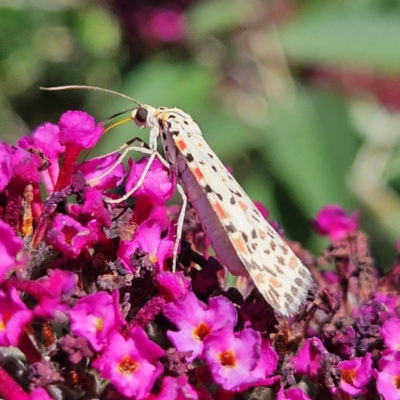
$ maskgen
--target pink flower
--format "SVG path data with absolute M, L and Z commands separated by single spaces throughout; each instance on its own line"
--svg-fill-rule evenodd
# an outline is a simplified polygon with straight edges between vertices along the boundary
M 389 350 L 400 351 L 400 334 L 399 336 L 400 328 L 400 319 L 395 318 L 391 318 L 384 323 L 381 329 L 381 335 L 385 343 Z
M 365 387 L 368 383 L 371 378 L 372 368 L 371 353 L 366 353 L 365 357 L 360 357 L 351 359 L 351 360 L 339 362 L 338 366 L 340 370 L 341 377 L 340 386 L 342 390 L 352 396 L 356 396 L 367 393 L 367 391 Z
M 185 297 L 188 293 L 190 285 L 189 279 L 184 276 L 183 272 L 179 271 L 175 273 L 168 271 L 165 271 L 158 273 L 155 279 L 158 287 L 164 299 L 168 302 L 180 299 Z
M 36 316 L 44 318 L 53 318 L 58 313 L 63 313 L 69 310 L 69 299 L 72 294 L 76 292 L 76 277 L 73 273 L 57 269 L 55 270 L 48 270 L 49 276 L 43 277 L 36 281 L 24 281 L 14 280 L 13 283 L 15 287 L 35 297 L 37 304 L 34 309 L 34 312 Z
M 36 154 L 32 154 L 23 149 L 17 148 L 13 151 L 11 168 L 12 174 L 12 180 L 20 182 L 29 183 L 40 183 L 41 177 L 39 171 L 40 167 L 43 165 L 43 161 L 41 157 Z
M 72 332 L 77 336 L 82 336 L 86 338 L 95 351 L 100 351 L 103 347 L 107 339 L 109 333 L 113 330 L 118 330 L 123 326 L 125 322 L 121 314 L 119 307 L 119 291 L 115 290 L 112 296 L 105 292 L 100 292 L 88 295 L 78 300 L 77 304 L 70 310 L 71 326 Z
M 142 328 L 134 328 L 130 338 L 126 339 L 119 333 L 114 330 L 109 336 L 108 341 L 102 354 L 93 363 L 93 367 L 98 370 L 102 378 L 110 380 L 110 383 L 123 395 L 127 397 L 133 397 L 137 400 L 145 399 L 149 395 L 154 383 L 163 371 L 163 367 L 158 360 L 164 355 L 164 351 L 157 345 L 149 340 L 146 334 Z
M 152 394 L 145 400 L 196 400 L 200 398 L 197 393 L 194 389 L 189 383 L 186 376 L 170 377 L 172 376 L 165 376 L 162 381 L 161 386 L 161 390 L 156 394 Z M 211 400 L 211 396 L 204 398 L 202 396 L 202 400 L 209 398 Z
M 251 372 L 255 368 L 260 357 L 261 349 L 261 338 L 258 332 L 251 329 L 245 329 L 236 334 L 230 328 L 226 328 L 215 331 L 204 339 L 204 347 L 203 356 L 209 368 L 214 381 L 219 384 L 226 390 L 239 390 L 242 385 L 250 384 L 256 381 L 259 377 L 254 377 Z
M 12 151 L 11 147 L 8 143 L 2 142 L 0 145 L 0 192 L 3 192 L 9 183 L 12 175 L 11 166 Z
M 295 388 L 297 387 L 290 388 L 284 391 L 283 386 L 281 386 L 279 391 L 277 394 L 276 400 L 311 400 L 311 398 L 304 393 L 300 388 Z
M 269 339 L 262 338 L 261 349 L 261 354 L 256 367 L 252 371 L 251 369 L 251 374 L 254 380 L 240 386 L 240 392 L 252 386 L 271 386 L 281 378 L 278 375 L 271 378 L 270 377 L 275 371 L 277 369 L 278 361 L 278 356 L 272 347 L 271 347 Z
M 126 173 L 123 163 L 119 163 L 111 172 L 99 180 L 95 179 L 104 174 L 114 165 L 120 155 L 117 153 L 111 155 L 102 157 L 95 158 L 80 164 L 75 167 L 75 172 L 79 171 L 83 173 L 87 181 L 91 181 L 90 184 L 100 190 L 112 189 L 120 185 Z
M 18 253 L 22 250 L 23 244 L 23 240 L 16 236 L 14 230 L 6 223 L 2 220 L 0 220 L 0 252 L 1 256 L 0 261 L 0 284 L 4 281 L 7 274 L 11 269 L 17 265 L 18 261 L 17 262 Z
M 52 225 L 52 229 L 47 232 L 47 243 L 57 248 L 64 253 L 67 257 L 74 258 L 78 257 L 82 250 L 88 247 L 96 240 L 98 236 L 96 227 L 92 224 L 84 227 L 78 222 L 66 215 L 62 214 L 58 214 L 53 221 Z
M 111 215 L 107 210 L 104 204 L 102 196 L 102 192 L 96 187 L 94 188 L 88 188 L 85 192 L 85 200 L 80 211 L 80 215 L 84 217 L 89 221 L 94 219 L 98 221 L 101 225 L 108 228 L 111 224 Z
M 172 10 L 162 9 L 154 12 L 150 19 L 149 24 L 146 29 L 148 34 L 161 40 L 167 42 L 176 42 L 180 41 L 184 38 L 186 27 L 186 21 L 184 15 L 180 12 Z
M 318 381 L 319 377 L 321 376 L 322 362 L 325 356 L 329 354 L 323 345 L 320 339 L 316 337 L 305 340 L 304 344 L 296 356 L 291 359 L 295 366 L 295 370 L 297 374 L 303 374 L 308 376 L 314 381 Z
M 96 125 L 93 117 L 86 113 L 81 111 L 66 111 L 61 117 L 58 124 L 60 131 L 60 143 L 63 145 L 68 144 L 72 144 L 85 149 L 92 148 L 98 142 L 102 135 L 103 131 L 103 126 L 100 124 Z
M 0 346 L 17 346 L 21 332 L 22 332 L 26 325 L 30 323 L 34 316 L 33 312 L 27 308 L 20 298 L 16 289 L 10 285 L 7 291 L 0 290 Z
M 316 232 L 320 235 L 326 235 L 330 237 L 331 241 L 337 241 L 347 236 L 347 234 L 358 229 L 358 224 L 359 212 L 357 211 L 353 213 L 351 217 L 347 217 L 346 213 L 340 206 L 334 205 L 328 205 L 323 207 L 315 219 L 311 221 Z
M 392 352 L 389 350 L 385 350 L 387 351 L 382 352 L 383 357 L 378 361 L 378 366 L 381 371 L 373 370 L 372 374 L 376 380 L 376 386 L 379 394 L 385 399 L 400 399 L 400 351 Z
M 166 259 L 172 257 L 173 253 L 174 242 L 166 237 L 162 239 L 160 234 L 162 233 L 160 224 L 158 220 L 153 219 L 143 222 L 135 233 L 135 234 L 131 242 L 123 242 L 120 246 L 117 254 L 125 268 L 131 271 L 134 270 L 132 263 L 132 257 L 136 250 L 138 249 L 147 253 L 151 262 L 156 266 L 158 272 L 162 271 L 164 262 Z
M 146 197 L 155 205 L 164 205 L 166 201 L 170 199 L 175 191 L 175 179 L 169 180 L 169 170 L 156 158 L 152 163 L 150 168 L 146 175 L 142 185 L 132 194 L 136 197 Z M 148 160 L 146 157 L 135 163 L 134 159 L 129 159 L 128 164 L 130 169 L 125 188 L 127 193 L 134 187 L 142 175 Z
M 203 353 L 204 341 L 206 337 L 217 330 L 224 328 L 233 330 L 237 320 L 237 314 L 233 304 L 224 297 L 220 296 L 210 298 L 208 307 L 198 299 L 193 292 L 189 292 L 186 297 L 164 305 L 163 314 L 178 327 L 179 331 L 167 331 L 167 335 L 178 351 L 184 352 L 188 351 L 192 351 L 192 355 L 186 359 L 190 362 Z

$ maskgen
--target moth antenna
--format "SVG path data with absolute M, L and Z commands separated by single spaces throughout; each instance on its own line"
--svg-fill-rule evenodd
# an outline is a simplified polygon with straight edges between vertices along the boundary
M 80 89 L 87 90 L 91 90 L 103 92 L 115 95 L 130 101 L 133 102 L 139 106 L 142 106 L 142 104 L 138 102 L 138 101 L 123 94 L 115 91 L 99 87 L 94 86 L 80 85 L 66 85 L 68 86 L 46 87 L 40 87 L 41 90 L 51 91 L 66 90 Z

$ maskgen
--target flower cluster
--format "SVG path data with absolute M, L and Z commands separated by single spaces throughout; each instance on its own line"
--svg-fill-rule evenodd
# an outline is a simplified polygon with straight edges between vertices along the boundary
M 366 235 L 358 229 L 358 212 L 349 217 L 338 205 L 325 206 L 312 222 L 317 233 L 330 237 L 330 244 L 321 256 L 315 257 L 297 244 L 285 239 L 311 272 L 315 283 L 309 292 L 308 300 L 294 317 L 286 318 L 274 312 L 256 290 L 250 292 L 247 278 L 240 277 L 234 280 L 216 258 L 209 256 L 210 244 L 193 210 L 186 210 L 176 273 L 172 270 L 179 206 L 166 204 L 174 194 L 177 178 L 156 158 L 140 186 L 127 201 L 109 201 L 120 198 L 119 192 L 110 192 L 124 183 L 126 193 L 141 179 L 148 159 L 129 160 L 127 170 L 116 153 L 82 162 L 77 161 L 82 152 L 93 147 L 101 137 L 104 128 L 84 112 L 70 111 L 63 115 L 57 125 L 47 123 L 36 129 L 32 136 L 21 138 L 16 146 L 0 143 L 0 174 L 1 207 L 0 230 L 0 342 L 2 358 L 0 369 L 0 395 L 6 399 L 96 398 L 107 399 L 231 399 L 238 398 L 317 399 L 321 398 L 346 399 L 366 395 L 371 398 L 399 399 L 400 393 L 399 285 L 400 261 L 396 261 L 386 276 L 379 277 L 372 260 Z

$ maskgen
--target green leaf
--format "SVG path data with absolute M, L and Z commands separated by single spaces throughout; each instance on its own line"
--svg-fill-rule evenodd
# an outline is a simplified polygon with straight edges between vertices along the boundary
M 358 147 L 358 141 L 354 130 L 349 120 L 345 106 L 341 100 L 328 94 L 311 91 L 300 90 L 295 98 L 282 104 L 271 105 L 267 130 L 264 139 L 267 146 L 265 154 L 266 161 L 280 181 L 308 216 L 314 215 L 317 210 L 326 204 L 335 203 L 352 208 L 354 203 L 346 186 L 346 175 L 352 163 Z
M 278 31 L 283 49 L 290 60 L 306 64 L 313 64 L 317 63 L 326 64 L 347 65 L 352 64 L 358 66 L 372 67 L 386 71 L 398 71 L 400 67 L 400 23 L 399 16 L 395 14 L 390 14 L 358 12 L 358 13 L 338 11 L 332 8 L 327 11 L 322 8 L 305 13 L 291 22 L 279 28 Z

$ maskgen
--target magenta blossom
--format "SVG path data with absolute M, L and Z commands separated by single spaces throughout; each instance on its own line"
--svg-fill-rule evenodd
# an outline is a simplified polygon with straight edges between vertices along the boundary
M 283 386 L 281 386 L 279 391 L 277 394 L 276 400 L 311 400 L 311 398 L 304 393 L 300 388 L 295 388 L 297 387 L 290 388 L 284 391 Z
M 321 374 L 322 367 L 322 363 L 324 356 L 328 354 L 328 352 L 323 345 L 321 341 L 318 337 L 314 337 L 306 340 L 302 347 L 296 356 L 291 359 L 295 366 L 295 370 L 297 374 L 303 374 L 309 376 L 313 381 L 317 381 Z
M 97 188 L 90 188 L 85 191 L 85 199 L 84 203 L 79 211 L 81 217 L 85 217 L 86 220 L 96 220 L 103 226 L 108 228 L 111 224 L 111 215 L 107 210 L 105 206 L 103 201 L 102 192 Z
M 148 253 L 150 261 L 156 266 L 158 272 L 162 271 L 165 259 L 172 257 L 173 253 L 174 242 L 166 237 L 162 239 L 160 234 L 162 234 L 160 224 L 158 220 L 152 219 L 153 220 L 148 220 L 142 223 L 136 232 L 133 238 L 130 242 L 123 242 L 119 248 L 118 253 L 118 257 L 127 270 L 133 271 L 132 260 L 133 255 L 137 249 Z
M 109 333 L 113 330 L 119 330 L 125 323 L 119 308 L 119 291 L 115 290 L 112 296 L 105 292 L 99 292 L 88 295 L 80 299 L 74 307 L 70 310 L 71 326 L 72 331 L 77 337 L 82 336 L 86 338 L 95 351 L 100 351 L 103 347 L 107 339 Z
M 37 154 L 30 153 L 24 149 L 16 148 L 13 153 L 11 162 L 12 180 L 31 184 L 34 183 L 41 183 L 41 177 L 39 171 L 40 168 L 43 164 L 43 159 Z
M 379 394 L 385 399 L 400 399 L 400 351 L 391 352 L 390 350 L 382 351 L 382 358 L 379 360 L 378 365 L 380 371 L 373 370 L 372 374 L 376 380 L 376 386 Z
M 79 171 L 82 172 L 88 182 L 89 181 L 90 185 L 100 190 L 110 189 L 120 185 L 126 173 L 123 163 L 118 163 L 112 171 L 108 172 L 115 164 L 120 154 L 116 153 L 108 156 L 95 158 L 80 164 L 75 167 L 75 172 Z M 99 179 L 96 179 L 101 176 L 106 173 L 106 175 Z
M 169 180 L 169 170 L 156 158 L 152 163 L 150 168 L 146 175 L 142 185 L 132 194 L 136 197 L 146 197 L 155 205 L 164 205 L 166 201 L 172 197 L 175 189 L 175 179 Z M 141 177 L 148 160 L 146 157 L 135 163 L 134 159 L 129 159 L 128 164 L 130 168 L 129 176 L 128 176 L 125 189 L 127 193 L 132 189 Z
M 18 264 L 18 253 L 22 250 L 23 244 L 23 240 L 16 236 L 14 231 L 11 226 L 4 222 L 5 221 L 0 220 L 0 252 L 1 256 L 0 261 L 0 283 L 2 283 L 7 275 L 11 270 L 14 267 Z
M 325 235 L 330 237 L 331 241 L 335 242 L 345 237 L 349 233 L 358 229 L 359 212 L 357 211 L 353 213 L 350 217 L 347 217 L 346 212 L 340 206 L 334 205 L 329 205 L 322 208 L 315 219 L 311 221 L 316 232 L 320 235 Z
M 203 356 L 210 370 L 212 376 L 215 382 L 221 385 L 224 390 L 239 390 L 242 385 L 250 384 L 258 380 L 258 377 L 253 376 L 252 372 L 256 367 L 261 355 L 261 338 L 260 334 L 252 329 L 245 329 L 235 334 L 230 328 L 220 329 L 215 331 L 204 339 L 204 345 Z
M 94 118 L 85 112 L 79 111 L 66 111 L 61 117 L 58 124 L 60 131 L 59 137 L 61 145 L 72 144 L 84 149 L 92 148 L 99 140 L 103 132 L 103 126 L 100 124 L 96 125 Z
M 365 387 L 368 383 L 372 376 L 372 366 L 371 355 L 370 353 L 366 353 L 365 357 L 360 357 L 351 359 L 351 360 L 339 362 L 337 367 L 340 368 L 341 381 L 340 382 L 340 387 L 343 391 L 352 396 L 356 396 L 367 393 L 367 389 Z
M 400 351 L 400 337 L 399 333 L 400 331 L 400 319 L 395 318 L 391 318 L 384 323 L 381 329 L 381 335 L 388 349 L 394 351 Z
M 10 285 L 7 290 L 0 290 L 0 346 L 6 347 L 9 346 L 17 346 L 20 335 L 25 327 L 30 323 L 34 316 L 33 312 L 27 308 L 20 298 L 17 290 Z
M 183 272 L 179 271 L 175 273 L 168 271 L 158 273 L 155 279 L 158 287 L 162 295 L 166 302 L 177 300 L 183 298 L 188 294 L 190 286 L 190 282 L 188 278 L 185 277 Z
M 223 328 L 233 330 L 237 320 L 237 313 L 232 303 L 228 301 L 225 297 L 219 296 L 210 298 L 208 307 L 198 299 L 193 292 L 189 292 L 186 297 L 164 305 L 163 314 L 178 327 L 179 331 L 167 331 L 167 336 L 180 352 L 192 351 L 192 355 L 186 359 L 190 362 L 203 353 L 204 340 L 211 333 Z
M 15 278 L 10 278 L 9 282 L 16 288 L 19 290 L 27 293 L 34 297 L 37 303 L 34 309 L 35 316 L 43 318 L 54 318 L 57 314 L 66 312 L 69 308 L 68 300 L 70 296 L 76 292 L 76 275 L 70 272 L 57 269 L 55 270 L 48 270 L 48 276 L 42 277 L 36 281 L 30 280 L 22 280 Z
M 174 10 L 160 9 L 153 13 L 147 26 L 143 27 L 144 31 L 150 36 L 158 39 L 165 42 L 177 42 L 181 41 L 184 37 L 186 28 L 186 22 L 184 14 L 180 12 Z
M 137 400 L 145 399 L 149 395 L 154 383 L 163 371 L 163 367 L 158 360 L 164 355 L 164 351 L 157 345 L 149 340 L 143 329 L 137 327 L 132 330 L 130 338 L 126 339 L 118 332 L 114 331 L 109 335 L 107 344 L 104 349 L 103 353 L 93 362 L 93 367 L 98 370 L 102 378 L 110 380 L 110 383 L 123 395 L 127 397 L 133 397 Z
M 271 386 L 281 378 L 279 376 L 269 377 L 276 371 L 278 364 L 278 356 L 275 351 L 270 344 L 270 340 L 262 337 L 261 351 L 261 355 L 256 367 L 251 371 L 254 381 L 241 385 L 240 392 L 252 386 Z
M 6 188 L 10 181 L 12 173 L 11 169 L 11 165 L 12 151 L 11 147 L 8 143 L 2 142 L 0 145 L 0 190 L 1 192 Z
M 169 376 L 165 376 L 161 384 L 161 390 L 156 394 L 150 394 L 146 400 L 195 400 L 200 399 L 198 394 L 188 382 L 187 378 L 184 376 L 173 377 Z M 211 400 L 211 396 L 204 396 L 200 398 L 203 400 Z
M 32 136 L 23 136 L 18 142 L 18 146 L 23 149 L 32 150 L 43 156 L 43 163 L 48 162 L 48 167 L 41 173 L 48 193 L 52 193 L 59 174 L 59 165 L 58 161 L 60 156 L 64 153 L 65 149 L 66 148 L 59 143 L 59 128 L 56 124 L 46 123 L 36 128 Z
M 52 229 L 47 232 L 47 242 L 64 253 L 67 257 L 74 258 L 78 257 L 82 250 L 89 247 L 98 237 L 97 229 L 92 229 L 97 227 L 93 223 L 83 227 L 78 221 L 76 221 L 67 215 L 62 214 L 58 214 L 53 221 L 52 225 Z

